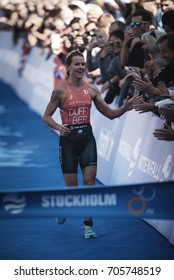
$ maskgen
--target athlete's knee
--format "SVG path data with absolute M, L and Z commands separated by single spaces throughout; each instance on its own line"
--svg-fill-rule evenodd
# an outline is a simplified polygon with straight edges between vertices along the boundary
M 78 182 L 77 175 L 75 174 L 64 174 L 64 180 L 67 187 L 72 187 L 70 186 L 74 187 L 72 186 L 78 186 Z
M 96 177 L 95 172 L 94 174 L 90 174 L 90 176 L 84 176 L 83 180 L 83 184 L 86 185 L 95 185 L 95 181 Z
M 84 168 L 83 171 L 83 184 L 86 185 L 95 185 L 96 173 L 96 166 L 88 166 Z
M 89 180 L 84 180 L 83 184 L 87 186 L 87 185 L 91 186 L 89 185 L 95 185 L 95 179 L 87 179 Z

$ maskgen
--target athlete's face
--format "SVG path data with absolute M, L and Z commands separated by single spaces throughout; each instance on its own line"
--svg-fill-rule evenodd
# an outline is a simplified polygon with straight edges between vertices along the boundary
M 70 76 L 78 78 L 82 78 L 85 72 L 85 62 L 83 57 L 79 56 L 75 56 L 72 58 L 72 62 L 70 66 L 69 65 L 69 70 Z

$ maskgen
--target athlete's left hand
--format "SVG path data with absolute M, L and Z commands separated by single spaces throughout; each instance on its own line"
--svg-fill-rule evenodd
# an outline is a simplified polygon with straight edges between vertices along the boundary
M 65 125 L 61 125 L 59 131 L 61 136 L 65 136 L 64 137 L 68 135 L 71 131 L 67 126 L 67 124 L 63 124 Z

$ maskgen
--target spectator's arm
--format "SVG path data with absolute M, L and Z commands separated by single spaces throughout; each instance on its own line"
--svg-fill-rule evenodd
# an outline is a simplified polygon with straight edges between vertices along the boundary
M 121 51 L 120 56 L 121 65 L 124 66 L 128 65 L 129 57 L 129 50 L 131 42 L 134 37 L 133 33 L 129 31 L 128 30 L 125 34 L 125 38 L 123 43 Z
M 135 111 L 138 111 L 139 113 L 143 113 L 147 112 L 152 111 L 155 109 L 155 105 L 154 103 L 144 102 L 143 100 L 143 102 L 134 106 Z
M 158 140 L 173 141 L 174 141 L 174 131 L 169 125 L 165 124 L 165 128 L 156 129 L 153 133 L 153 134 Z
M 150 80 L 146 78 L 147 80 L 148 81 L 143 81 L 143 80 L 139 78 L 135 78 L 132 84 L 135 88 L 143 92 L 148 93 L 155 95 L 159 95 L 161 94 L 161 90 L 160 92 L 159 88 L 153 86 L 152 82 Z

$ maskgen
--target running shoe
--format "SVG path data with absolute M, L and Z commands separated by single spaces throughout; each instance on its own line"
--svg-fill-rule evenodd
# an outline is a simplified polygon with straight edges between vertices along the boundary
M 92 230 L 91 226 L 84 225 L 82 228 L 84 228 L 84 237 L 85 239 L 90 238 L 97 237 L 97 234 Z

